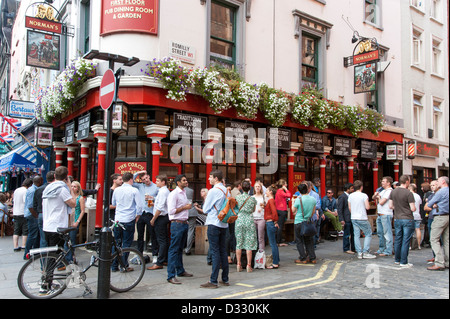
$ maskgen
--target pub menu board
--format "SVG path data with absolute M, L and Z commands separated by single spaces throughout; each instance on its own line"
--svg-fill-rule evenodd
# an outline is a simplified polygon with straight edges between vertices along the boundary
M 247 145 L 252 143 L 252 141 L 249 142 L 249 138 L 253 138 L 252 133 L 254 136 L 253 125 L 248 123 L 243 123 L 231 121 L 225 121 L 225 143 L 247 144 Z
M 286 150 L 290 150 L 291 148 L 291 131 L 289 130 L 277 128 L 269 128 L 269 133 L 267 137 L 266 145 L 271 146 L 270 139 L 274 139 L 277 140 L 278 145 L 278 149 Z
M 303 133 L 304 141 L 304 151 L 306 152 L 310 152 L 323 153 L 324 151 L 323 136 L 319 134 L 305 132 Z
M 90 125 L 90 113 L 86 114 L 88 115 L 83 116 L 78 119 L 78 134 L 77 139 L 80 140 L 85 139 L 89 137 Z
M 361 140 L 361 144 L 360 157 L 363 158 L 372 159 L 376 159 L 377 157 L 377 143 L 363 140 Z
M 71 122 L 67 124 L 65 128 L 65 145 L 69 145 L 73 143 L 74 143 L 75 135 L 75 122 Z
M 187 137 L 195 139 L 202 139 L 202 133 L 206 130 L 207 126 L 207 117 L 197 116 L 188 114 L 180 113 L 174 113 L 174 128 L 176 134 L 180 137 Z
M 334 141 L 333 154 L 337 156 L 341 156 L 350 157 L 352 156 L 352 141 L 351 139 L 334 136 Z

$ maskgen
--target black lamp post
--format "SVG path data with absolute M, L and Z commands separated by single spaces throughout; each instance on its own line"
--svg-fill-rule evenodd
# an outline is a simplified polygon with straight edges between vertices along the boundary
M 122 73 L 120 67 L 115 74 L 116 80 L 116 94 L 112 104 L 107 111 L 107 138 L 106 145 L 105 168 L 104 194 L 103 201 L 104 205 L 103 216 L 103 225 L 100 236 L 100 249 L 99 253 L 100 259 L 99 264 L 98 281 L 97 298 L 102 299 L 109 298 L 110 288 L 110 278 L 111 274 L 110 270 L 111 260 L 111 250 L 112 236 L 111 231 L 108 226 L 109 218 L 110 199 L 108 190 L 109 188 L 109 176 L 111 175 L 112 151 L 112 118 L 113 112 L 117 98 L 121 73 Z M 139 59 L 135 57 L 129 58 L 115 54 L 100 52 L 97 50 L 91 50 L 82 57 L 88 60 L 96 59 L 109 61 L 109 69 L 114 70 L 115 61 L 129 67 L 134 65 L 140 61 Z

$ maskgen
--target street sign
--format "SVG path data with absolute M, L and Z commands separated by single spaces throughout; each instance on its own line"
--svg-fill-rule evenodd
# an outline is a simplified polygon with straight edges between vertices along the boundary
M 100 102 L 100 106 L 105 110 L 109 109 L 114 99 L 116 91 L 116 80 L 114 72 L 110 69 L 108 69 L 103 76 L 100 87 L 100 97 L 99 95 Z

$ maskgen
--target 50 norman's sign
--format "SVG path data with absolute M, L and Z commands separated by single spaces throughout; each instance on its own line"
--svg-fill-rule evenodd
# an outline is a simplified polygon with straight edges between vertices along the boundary
M 33 3 L 27 10 L 27 14 L 30 7 L 34 8 L 32 16 L 27 15 L 25 20 L 25 24 L 26 28 L 30 28 L 53 33 L 62 34 L 62 23 L 59 22 L 56 17 L 60 14 L 57 10 L 50 5 L 46 3 Z

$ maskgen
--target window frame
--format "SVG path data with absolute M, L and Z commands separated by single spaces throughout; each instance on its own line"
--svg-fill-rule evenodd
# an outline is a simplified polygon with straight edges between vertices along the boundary
M 377 28 L 382 29 L 382 0 L 364 0 L 364 22 Z M 372 12 L 374 16 L 373 20 L 369 18 Z M 370 6 L 374 6 L 375 10 L 370 11 Z
M 412 131 L 413 135 L 418 136 L 422 136 L 422 132 L 423 114 L 425 106 L 423 104 L 424 98 L 424 94 L 420 92 L 416 91 L 413 91 L 412 96 L 412 104 L 413 108 L 412 117 L 412 124 L 413 126 Z
M 424 30 L 414 25 L 412 25 L 411 36 L 411 65 L 418 68 L 423 69 L 424 59 L 422 58 L 424 55 L 424 47 L 423 42 Z M 416 50 L 417 52 L 417 57 L 416 54 Z M 417 46 L 417 51 L 416 49 Z

